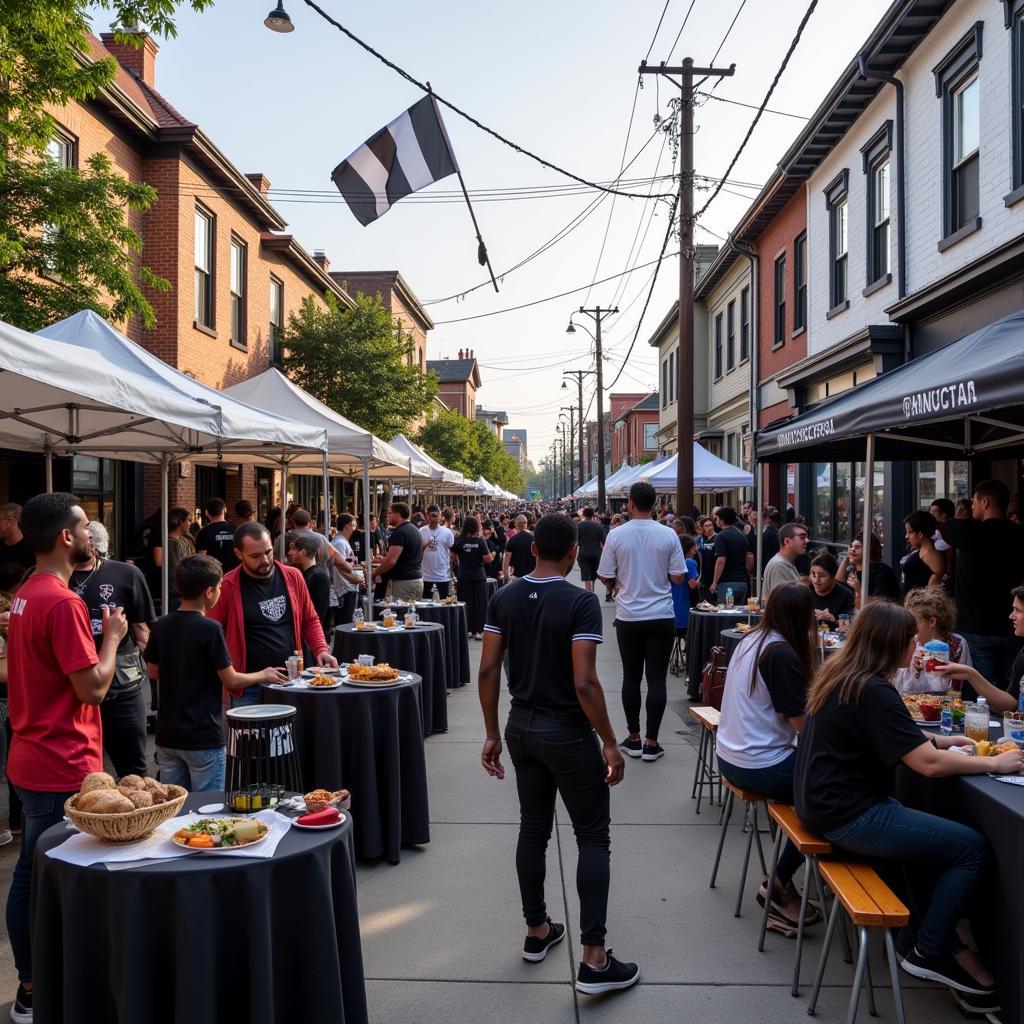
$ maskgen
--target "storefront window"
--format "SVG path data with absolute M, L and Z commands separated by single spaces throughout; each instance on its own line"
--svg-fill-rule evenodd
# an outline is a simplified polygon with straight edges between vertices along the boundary
M 851 480 L 851 465 L 847 463 L 835 464 L 835 531 L 834 540 L 844 543 L 849 543 L 852 538 L 852 526 L 855 511 L 852 507 Z
M 871 530 L 884 545 L 885 537 L 884 503 L 885 497 L 885 465 L 876 463 L 874 467 L 874 476 L 872 492 L 872 517 Z M 856 463 L 854 467 L 855 483 L 856 519 L 858 526 L 856 532 L 860 532 L 860 526 L 863 516 L 864 487 L 865 467 L 863 463 Z
M 969 466 L 968 461 L 953 461 L 948 463 L 946 496 L 955 502 L 960 498 L 970 497 Z
M 832 479 L 833 463 L 815 463 L 814 467 L 815 485 L 814 511 L 811 525 L 814 536 L 831 540 L 833 527 L 832 506 Z
M 797 486 L 798 464 L 787 464 L 786 469 L 786 506 L 795 510 L 797 507 Z
M 918 507 L 927 509 L 936 498 L 945 496 L 944 478 L 945 472 L 945 463 L 933 461 L 919 461 L 917 476 L 917 503 Z
M 75 455 L 72 464 L 72 490 L 80 500 L 83 510 L 89 519 L 101 522 L 106 526 L 111 536 L 112 550 L 120 551 L 122 546 L 119 534 L 116 514 L 115 491 L 116 484 L 115 463 L 111 460 L 89 456 Z

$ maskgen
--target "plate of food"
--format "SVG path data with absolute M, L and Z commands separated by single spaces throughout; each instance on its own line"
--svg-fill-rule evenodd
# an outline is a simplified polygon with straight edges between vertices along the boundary
M 941 697 L 929 694 L 907 694 L 902 697 L 904 704 L 912 718 L 919 724 L 926 725 L 938 725 L 941 719 L 942 703 Z
M 330 791 L 320 788 L 305 794 L 301 799 L 301 804 L 298 809 L 303 809 L 308 813 L 318 813 L 330 807 L 336 807 L 346 810 L 350 807 L 351 795 L 347 789 L 342 789 L 335 791 Z M 300 798 L 295 798 L 295 803 L 299 804 Z
M 301 674 L 302 679 L 309 680 L 319 675 L 334 676 L 340 679 L 344 674 L 344 670 L 343 666 L 335 667 L 324 666 L 326 667 L 305 668 Z
M 202 818 L 194 823 L 179 829 L 171 837 L 175 845 L 190 851 L 210 853 L 222 852 L 256 844 L 264 840 L 270 830 L 268 824 L 257 818 Z
M 400 681 L 400 673 L 386 662 L 372 665 L 364 665 L 354 662 L 348 665 L 348 672 L 346 683 L 353 686 L 374 687 L 393 685 Z
M 306 680 L 307 687 L 320 690 L 332 689 L 340 687 L 343 682 L 343 678 L 339 675 L 324 673 L 319 673 Z

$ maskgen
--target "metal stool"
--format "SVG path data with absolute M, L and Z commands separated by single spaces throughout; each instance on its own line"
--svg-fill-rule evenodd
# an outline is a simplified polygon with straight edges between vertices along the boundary
M 767 811 L 768 804 L 765 796 L 744 790 L 731 783 L 728 779 L 723 779 L 726 792 L 719 843 L 709 887 L 715 888 L 720 861 L 734 805 L 737 798 L 744 802 L 744 832 L 749 828 L 734 916 L 740 917 L 752 845 L 756 841 L 758 855 L 762 873 L 767 874 L 767 867 L 763 850 L 758 821 L 758 806 L 763 805 Z
M 227 725 L 227 807 L 231 810 L 258 810 L 274 804 L 283 791 L 301 792 L 301 779 L 293 727 L 297 709 L 289 705 L 263 704 L 248 705 L 227 710 L 225 714 Z

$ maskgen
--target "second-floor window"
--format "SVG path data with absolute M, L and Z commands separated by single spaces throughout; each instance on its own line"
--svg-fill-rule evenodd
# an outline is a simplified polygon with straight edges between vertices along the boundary
M 730 301 L 727 307 L 727 370 L 730 371 L 735 367 L 735 301 Z
M 677 350 L 673 350 L 670 354 L 669 359 L 669 401 L 673 403 L 676 399 L 677 377 Z
M 668 367 L 669 361 L 666 357 L 662 364 L 661 377 L 661 407 L 666 409 L 668 402 Z
M 643 427 L 644 431 L 644 451 L 656 451 L 658 447 L 657 436 L 658 424 L 654 423 L 645 423 Z
M 893 122 L 887 119 L 861 149 L 866 195 L 865 199 L 866 231 L 865 253 L 866 279 L 863 294 L 867 295 L 891 282 L 890 251 L 891 230 L 890 225 L 891 164 L 890 155 L 892 142 Z
M 58 129 L 51 138 L 46 147 L 46 156 L 60 167 L 66 169 L 77 167 L 77 145 L 73 137 Z
M 269 360 L 272 365 L 280 365 L 283 357 L 280 340 L 283 327 L 283 309 L 284 305 L 283 288 L 283 282 L 271 276 L 269 290 L 269 329 L 268 333 L 269 349 Z
M 829 222 L 829 309 L 826 315 L 830 318 L 848 308 L 848 184 L 849 174 L 848 169 L 844 169 L 825 189 L 825 193 Z
M 749 358 L 750 346 L 750 287 L 742 288 L 740 299 L 740 361 L 743 362 Z
M 807 300 L 807 239 L 806 232 L 802 232 L 796 239 L 794 243 L 793 278 L 794 305 L 793 314 L 793 326 L 794 334 L 806 329 Z
M 890 198 L 890 161 L 887 159 L 873 168 L 871 182 L 873 204 L 872 215 L 871 251 L 870 253 L 872 282 L 889 275 Z
M 715 319 L 714 350 L 714 376 L 717 381 L 722 375 L 723 337 L 722 339 L 723 327 L 723 316 L 720 312 Z
M 953 141 L 952 166 L 950 172 L 950 209 L 953 219 L 950 227 L 954 232 L 973 222 L 979 215 L 979 155 L 980 133 L 979 81 L 976 76 L 952 92 Z
M 775 259 L 774 273 L 774 345 L 779 346 L 785 343 L 786 319 L 786 257 L 784 253 Z
M 230 267 L 231 320 L 231 334 L 230 341 L 235 345 L 242 348 L 247 348 L 246 313 L 247 290 L 246 285 L 247 257 L 246 244 L 234 236 L 231 240 Z
M 197 206 L 195 212 L 195 298 L 194 319 L 197 324 L 212 329 L 214 325 L 213 286 L 214 261 L 213 256 L 214 216 L 202 208 Z

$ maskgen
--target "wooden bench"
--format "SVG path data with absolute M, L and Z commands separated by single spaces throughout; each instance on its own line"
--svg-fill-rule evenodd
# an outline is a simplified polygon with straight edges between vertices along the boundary
M 691 718 L 695 720 L 701 728 L 698 750 L 698 758 L 695 770 L 691 798 L 697 798 L 696 814 L 700 812 L 704 787 L 707 786 L 710 803 L 714 804 L 714 788 L 717 783 L 719 790 L 719 804 L 722 800 L 722 781 L 715 764 L 716 748 L 716 736 L 721 714 L 716 708 L 708 706 L 690 706 L 688 710 Z
M 832 854 L 831 843 L 811 833 L 800 821 L 793 807 L 785 804 L 770 804 L 768 812 L 776 827 L 774 850 L 766 888 L 769 895 L 772 891 L 784 838 L 788 838 L 804 859 L 805 870 L 799 922 L 797 928 L 794 975 L 791 991 L 792 996 L 798 996 L 806 914 L 808 910 L 808 899 L 812 884 L 823 914 L 825 905 L 821 881 L 818 871 L 818 858 Z M 758 950 L 763 953 L 770 909 L 770 896 L 765 900 L 758 946 Z
M 814 1015 L 840 910 L 851 920 L 858 933 L 858 953 L 846 1024 L 854 1024 L 864 979 L 867 974 L 870 1013 L 877 1016 L 869 960 L 869 929 L 882 928 L 895 1004 L 898 1024 L 905 1024 L 905 1018 L 898 964 L 891 929 L 907 926 L 910 919 L 909 911 L 872 868 L 865 863 L 826 859 L 820 861 L 818 866 L 822 880 L 835 896 L 831 910 L 808 1013 Z
M 709 887 L 715 887 L 719 865 L 733 809 L 737 798 L 744 802 L 744 830 L 749 829 L 734 917 L 740 916 L 752 844 L 756 841 L 762 873 L 767 873 L 767 869 L 758 824 L 758 805 L 764 804 L 767 809 L 767 798 L 763 795 L 744 790 L 734 785 L 727 779 L 721 779 L 726 791 L 721 828 L 720 839 Z

